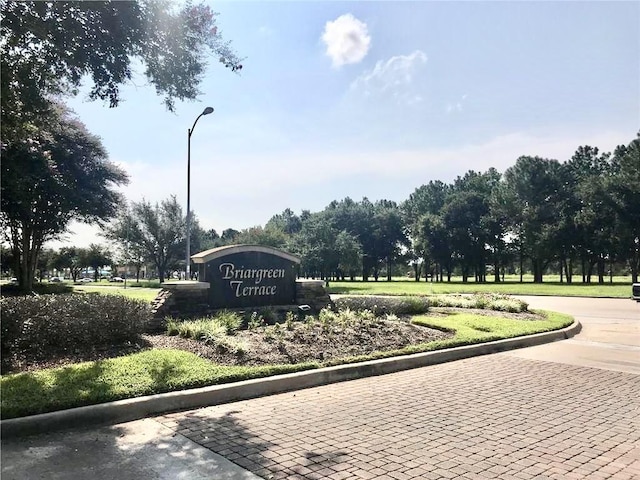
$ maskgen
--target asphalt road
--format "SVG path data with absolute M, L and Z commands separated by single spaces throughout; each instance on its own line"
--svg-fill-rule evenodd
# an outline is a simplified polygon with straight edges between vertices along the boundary
M 550 361 L 612 370 L 631 373 L 640 374 L 640 303 L 627 299 L 563 297 L 519 296 L 519 298 L 529 303 L 530 307 L 567 313 L 574 316 L 582 325 L 582 330 L 577 336 L 565 341 L 512 351 L 507 354 L 524 358 Z

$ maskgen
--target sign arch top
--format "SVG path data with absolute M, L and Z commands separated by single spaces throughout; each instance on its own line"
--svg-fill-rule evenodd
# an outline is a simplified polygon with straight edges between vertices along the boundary
M 241 244 L 239 245 L 230 245 L 218 247 L 208 250 L 199 253 L 191 256 L 192 261 L 197 264 L 206 263 L 213 260 L 230 255 L 249 252 L 259 252 L 277 256 L 300 265 L 301 259 L 296 256 L 272 247 L 257 245 Z

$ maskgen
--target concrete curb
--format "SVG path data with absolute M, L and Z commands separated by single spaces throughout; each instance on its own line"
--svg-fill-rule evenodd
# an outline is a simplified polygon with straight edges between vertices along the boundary
M 210 406 L 360 378 L 385 374 L 514 349 L 528 347 L 570 338 L 580 332 L 581 324 L 577 321 L 568 327 L 555 331 L 461 347 L 318 369 L 207 387 L 159 394 L 30 416 L 0 421 L 0 432 L 3 438 L 22 436 L 73 428 L 122 423 L 173 411 Z

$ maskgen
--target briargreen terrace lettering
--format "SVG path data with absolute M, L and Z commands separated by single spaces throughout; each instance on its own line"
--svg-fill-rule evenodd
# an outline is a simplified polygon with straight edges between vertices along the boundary
M 285 278 L 286 269 L 251 268 L 247 269 L 243 268 L 236 268 L 233 263 L 222 263 L 219 267 L 223 280 L 228 280 L 235 294 L 236 298 L 252 296 L 265 296 L 276 295 L 277 289 L 277 285 L 259 285 L 266 279 L 278 279 Z M 253 280 L 253 282 L 244 282 L 244 280 Z M 253 285 L 245 285 L 245 283 L 253 283 Z

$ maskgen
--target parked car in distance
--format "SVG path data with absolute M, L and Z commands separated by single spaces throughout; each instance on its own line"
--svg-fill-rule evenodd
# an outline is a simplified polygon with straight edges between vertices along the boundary
M 110 282 L 124 282 L 124 279 L 121 277 L 112 277 L 110 280 Z
M 64 278 L 62 277 L 51 277 L 49 280 L 49 282 L 55 283 L 59 283 L 64 281 Z
M 632 298 L 637 301 L 640 302 L 640 283 L 636 283 L 632 284 Z
M 93 282 L 93 279 L 89 278 L 90 277 L 87 277 L 77 280 L 82 283 L 86 283 Z

